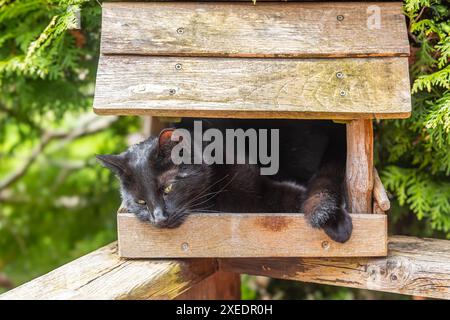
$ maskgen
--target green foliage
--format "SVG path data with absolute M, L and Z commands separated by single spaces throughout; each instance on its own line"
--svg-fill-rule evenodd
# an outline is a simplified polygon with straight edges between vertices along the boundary
M 77 132 L 86 117 L 92 117 L 91 109 L 99 45 L 100 15 L 101 8 L 98 2 L 82 0 L 0 0 L 0 273 L 6 274 L 16 286 L 116 239 L 115 224 L 115 213 L 119 205 L 117 180 L 94 161 L 93 154 L 115 152 L 125 147 L 125 137 L 131 130 L 137 130 L 136 119 L 123 118 L 97 132 L 86 132 L 74 138 L 72 134 Z M 31 160 L 30 164 L 17 180 L 2 187 L 3 183 Z M 82 30 L 73 30 L 77 8 L 81 8 Z M 45 144 L 45 138 L 54 135 L 53 139 Z M 33 159 L 34 150 L 38 156 Z
M 381 143 L 378 145 L 379 165 L 382 169 L 382 178 L 387 187 L 395 196 L 400 206 L 396 206 L 392 216 L 402 215 L 406 212 L 411 211 L 435 230 L 444 232 L 450 237 L 450 71 L 449 59 L 450 55 L 450 9 L 446 1 L 436 0 L 405 0 L 404 10 L 409 22 L 410 37 L 413 55 L 411 69 L 413 104 L 412 117 L 405 120 L 379 122 L 378 129 Z

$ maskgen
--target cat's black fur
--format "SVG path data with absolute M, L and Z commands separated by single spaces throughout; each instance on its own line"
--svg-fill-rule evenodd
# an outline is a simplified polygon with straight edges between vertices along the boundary
M 229 122 L 207 120 L 209 127 L 246 128 L 280 128 L 280 170 L 275 177 L 261 176 L 257 165 L 174 165 L 170 159 L 170 153 L 173 142 L 152 137 L 118 155 L 102 155 L 97 158 L 118 176 L 121 182 L 121 194 L 125 205 L 129 211 L 135 213 L 139 218 L 156 226 L 169 228 L 179 226 L 190 212 L 230 212 L 234 213 L 253 212 L 304 212 L 312 227 L 321 228 L 335 241 L 344 242 L 349 239 L 352 229 L 351 219 L 345 209 L 343 193 L 343 176 L 345 165 L 345 127 L 319 121 L 271 121 L 245 120 Z M 177 126 L 191 128 L 192 121 L 187 120 Z M 163 192 L 170 185 L 170 192 Z M 138 204 L 145 200 L 145 204 Z

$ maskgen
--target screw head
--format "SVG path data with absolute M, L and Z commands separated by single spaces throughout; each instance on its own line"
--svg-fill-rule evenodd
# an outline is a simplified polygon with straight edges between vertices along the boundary
M 338 21 L 343 21 L 344 20 L 344 16 L 343 15 L 339 15 L 336 17 Z
M 181 249 L 185 252 L 187 252 L 189 249 L 189 244 L 185 242 L 183 244 L 182 242 Z
M 344 78 L 344 74 L 342 72 L 338 72 L 337 71 L 336 76 L 338 79 L 343 79 Z
M 180 63 L 176 63 L 178 64 L 175 64 L 175 69 L 177 70 L 181 70 L 182 69 L 182 65 Z
M 183 34 L 184 32 L 184 28 L 179 28 L 176 30 L 178 34 Z
M 341 90 L 339 94 L 340 94 L 341 97 L 343 97 L 347 95 L 346 91 L 342 90 Z
M 176 92 L 176 90 L 174 89 L 169 89 L 169 93 L 170 95 L 174 95 Z

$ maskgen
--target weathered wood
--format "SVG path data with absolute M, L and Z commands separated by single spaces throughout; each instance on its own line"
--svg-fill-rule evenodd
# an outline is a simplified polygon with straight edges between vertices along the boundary
M 346 187 L 349 212 L 372 212 L 373 173 L 373 127 L 372 120 L 354 120 L 347 123 L 347 149 L 346 172 Z
M 227 271 L 266 276 L 277 278 L 332 285 L 428 297 L 450 299 L 450 241 L 444 240 L 422 239 L 411 237 L 394 236 L 389 238 L 389 247 L 388 256 L 383 258 L 286 258 L 270 259 L 257 258 L 249 259 L 220 259 L 219 264 L 222 270 Z
M 334 242 L 322 231 L 311 228 L 302 214 L 191 214 L 180 227 L 173 229 L 159 229 L 136 218 L 134 214 L 118 213 L 119 255 L 128 258 L 153 258 L 186 257 L 192 258 L 201 257 L 276 257 L 309 256 L 319 257 L 340 256 L 386 256 L 387 233 L 386 226 L 387 221 L 385 215 L 353 214 L 353 232 L 349 241 L 344 244 Z
M 374 182 L 373 193 L 374 199 L 381 210 L 386 211 L 390 210 L 390 201 L 386 191 L 379 176 L 378 172 L 374 167 L 373 176 Z
M 212 275 L 197 284 L 187 291 L 177 297 L 176 300 L 240 300 L 241 296 L 240 283 L 240 274 L 218 271 Z
M 405 19 L 400 2 L 392 3 L 260 3 L 255 4 L 249 3 L 128 3 L 103 3 L 103 12 L 101 49 L 103 54 L 125 54 L 182 56 L 261 57 L 344 57 L 385 56 L 409 56 L 409 48 Z
M 138 260 L 133 261 L 120 259 L 117 254 L 117 244 L 113 243 L 63 266 L 47 274 L 14 289 L 0 296 L 0 299 L 128 299 L 170 299 L 174 298 L 214 273 L 217 268 L 215 260 L 211 259 L 179 260 Z
M 380 206 L 378 204 L 376 200 L 374 198 L 373 206 L 373 210 L 372 212 L 376 214 L 385 214 L 386 212 L 382 210 Z
M 118 258 L 114 244 L 98 250 L 0 296 L 0 299 L 93 299 L 132 298 L 137 299 L 178 297 L 189 288 L 196 288 L 196 284 L 200 281 L 208 280 L 217 267 L 224 272 L 242 273 L 267 276 L 277 278 L 357 288 L 444 299 L 450 299 L 450 240 L 421 239 L 410 237 L 395 236 L 389 238 L 388 257 L 380 258 L 249 258 L 220 259 L 216 261 L 212 259 L 158 260 L 123 260 Z M 211 284 L 204 283 L 198 287 L 210 288 Z
M 408 117 L 411 109 L 407 58 L 331 59 L 249 59 L 233 58 L 229 59 L 132 56 L 101 56 L 98 70 L 94 103 L 94 109 L 97 114 L 146 115 L 176 117 L 190 116 L 195 117 L 306 118 L 352 119 L 357 118 L 395 118 Z

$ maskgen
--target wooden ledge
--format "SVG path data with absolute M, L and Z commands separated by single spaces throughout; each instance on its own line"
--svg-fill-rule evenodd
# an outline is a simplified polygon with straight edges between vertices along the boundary
M 217 271 L 217 262 L 213 259 L 157 260 L 131 260 L 120 259 L 117 254 L 117 244 L 113 243 L 67 264 L 47 274 L 14 289 L 0 296 L 0 300 L 17 299 L 108 299 L 173 299 Z
M 320 258 L 236 259 L 220 259 L 220 266 L 221 270 L 292 280 L 379 291 L 444 299 L 450 299 L 450 240 L 422 239 L 412 237 L 394 236 L 389 238 L 388 256 L 381 258 Z
M 128 258 L 168 258 L 229 257 L 306 257 L 385 256 L 387 252 L 387 219 L 385 214 L 352 214 L 353 226 L 353 232 L 349 241 L 343 244 L 332 241 L 322 230 L 316 230 L 309 226 L 303 214 L 260 214 L 256 213 L 242 214 L 191 214 L 181 226 L 175 229 L 158 229 L 148 223 L 142 222 L 134 214 L 118 212 L 119 255 Z

